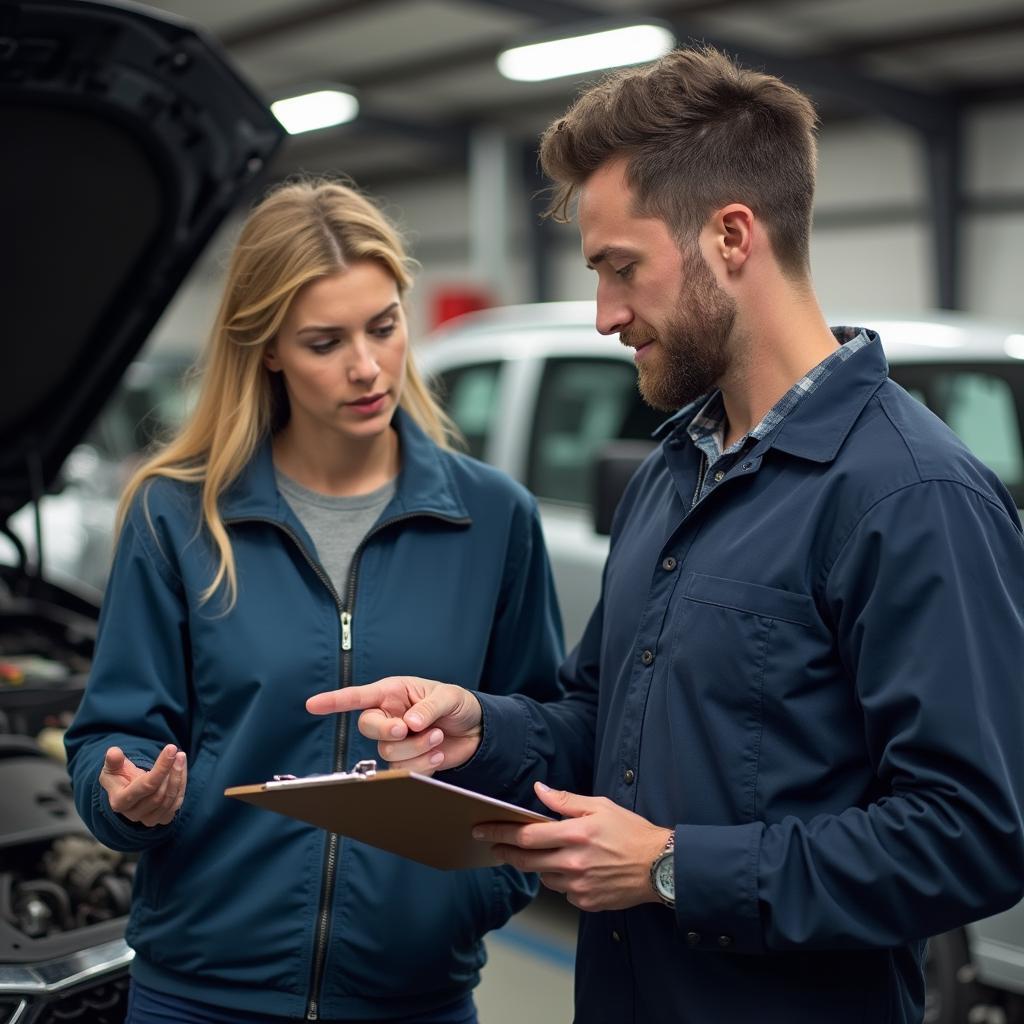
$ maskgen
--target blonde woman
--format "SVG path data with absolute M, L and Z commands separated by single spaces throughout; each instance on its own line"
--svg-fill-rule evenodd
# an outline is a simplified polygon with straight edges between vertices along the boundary
M 115 849 L 141 851 L 127 939 L 136 952 L 128 1024 L 227 1024 L 312 1020 L 464 1024 L 477 1020 L 471 994 L 484 959 L 481 937 L 524 905 L 535 891 L 533 879 L 509 868 L 443 873 L 222 797 L 223 788 L 283 773 L 330 772 L 377 753 L 348 716 L 320 720 L 305 712 L 306 698 L 325 689 L 401 674 L 447 679 L 491 692 L 553 699 L 562 633 L 534 502 L 517 483 L 448 447 L 448 424 L 417 373 L 409 351 L 403 298 L 412 281 L 400 237 L 374 204 L 343 184 L 319 181 L 285 184 L 251 212 L 235 248 L 209 345 L 199 402 L 180 435 L 139 470 L 124 494 L 119 539 L 89 685 L 66 740 L 77 808 L 96 838 Z

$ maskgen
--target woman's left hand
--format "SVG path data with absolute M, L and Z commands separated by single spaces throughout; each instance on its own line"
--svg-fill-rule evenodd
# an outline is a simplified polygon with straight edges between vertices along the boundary
M 148 770 L 136 766 L 119 747 L 110 747 L 106 752 L 98 783 L 107 791 L 110 808 L 129 820 L 149 827 L 170 824 L 184 800 L 187 778 L 186 753 L 169 743 L 161 752 L 152 768 Z

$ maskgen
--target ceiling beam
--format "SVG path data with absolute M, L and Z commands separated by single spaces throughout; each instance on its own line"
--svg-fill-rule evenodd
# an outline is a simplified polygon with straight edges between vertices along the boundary
M 608 11 L 596 9 L 590 4 L 573 0 L 473 0 L 477 6 L 490 7 L 528 15 L 538 18 L 544 23 L 559 23 L 564 21 L 594 19 L 596 17 L 608 16 Z
M 910 30 L 901 32 L 887 32 L 883 35 L 856 37 L 825 46 L 822 56 L 831 58 L 860 57 L 950 42 L 963 43 L 989 36 L 1024 33 L 1024 12 L 1009 16 L 1004 15 L 979 18 L 966 17 L 955 21 L 949 21 L 923 29 Z
M 725 51 L 747 67 L 761 69 L 810 94 L 814 98 L 824 95 L 856 107 L 867 113 L 881 114 L 925 132 L 943 133 L 952 101 L 946 97 L 883 81 L 858 71 L 855 67 L 841 65 L 832 58 L 804 55 L 792 56 L 745 45 L 737 45 L 729 40 L 702 33 L 694 33 L 692 26 L 675 19 L 671 22 L 680 41 L 704 42 Z
M 928 94 L 859 74 L 855 68 L 838 68 L 832 58 L 786 56 L 733 45 L 728 41 L 710 38 L 688 20 L 693 16 L 734 6 L 737 0 L 699 0 L 692 4 L 667 3 L 656 6 L 657 15 L 670 21 L 679 39 L 696 38 L 717 45 L 740 58 L 744 63 L 760 66 L 813 93 L 822 91 L 865 110 L 882 113 L 926 131 L 940 131 L 946 112 L 943 102 Z M 478 43 L 415 60 L 356 73 L 339 72 L 339 80 L 364 93 L 376 86 L 392 86 L 489 63 L 512 38 L 498 42 Z M 317 0 L 224 35 L 224 44 L 233 50 L 265 42 L 286 32 L 306 30 L 315 25 L 371 6 L 375 12 L 398 0 Z M 537 16 L 546 24 L 572 19 L 594 18 L 600 14 L 590 4 L 576 0 L 474 0 L 479 5 Z
M 957 100 L 967 104 L 975 103 L 1012 102 L 1024 100 L 1024 78 L 1019 77 L 1010 80 L 988 83 L 982 83 L 960 87 L 956 92 Z
M 653 17 L 665 18 L 678 17 L 690 17 L 703 14 L 717 14 L 736 8 L 752 8 L 761 13 L 767 8 L 790 2 L 790 0 L 759 0 L 755 7 L 750 0 L 696 0 L 690 3 L 668 0 L 670 2 L 654 3 L 646 13 Z
M 431 122 L 397 117 L 370 107 L 361 109 L 357 119 L 339 126 L 293 136 L 288 139 L 287 148 L 289 157 L 299 157 L 315 155 L 319 152 L 337 151 L 355 143 L 361 143 L 370 138 L 396 138 L 440 148 L 455 155 L 464 156 L 468 142 L 469 125 L 455 121 Z
M 311 3 L 289 6 L 281 13 L 255 19 L 236 28 L 219 34 L 218 38 L 226 48 L 237 51 L 249 47 L 278 41 L 282 35 L 315 28 L 324 22 L 350 15 L 364 9 L 380 10 L 398 0 L 315 0 Z
M 371 89 L 377 86 L 390 86 L 414 81 L 453 71 L 462 71 L 494 61 L 503 48 L 503 44 L 493 42 L 475 43 L 458 47 L 417 59 L 403 60 L 400 65 L 391 65 L 344 74 L 344 81 L 355 89 Z
M 855 68 L 838 66 L 831 58 L 783 55 L 745 46 L 737 47 L 729 41 L 708 36 L 695 26 L 676 17 L 668 17 L 679 41 L 702 40 L 725 50 L 749 66 L 760 67 L 814 94 L 822 93 L 867 112 L 880 113 L 925 130 L 941 130 L 946 113 L 944 99 L 908 87 L 884 82 L 859 72 Z M 357 90 L 370 90 L 377 86 L 394 86 L 494 62 L 503 44 L 491 42 L 456 48 L 415 61 L 405 61 L 399 66 L 381 67 L 361 73 L 342 74 L 342 80 Z M 659 8 L 661 17 L 680 6 L 675 4 Z M 701 7 L 713 2 L 719 7 L 723 0 L 707 0 Z M 494 5 L 501 0 L 476 0 Z
M 477 66 L 492 64 L 503 48 L 521 42 L 520 34 L 514 32 L 496 42 L 473 43 L 421 58 L 403 61 L 400 66 L 388 66 L 362 72 L 344 73 L 341 79 L 353 87 L 365 89 L 402 83 Z M 637 11 L 636 18 L 651 16 L 661 18 L 680 13 L 706 13 L 742 4 L 746 0 L 701 0 L 689 5 L 682 5 L 676 1 L 655 6 L 652 14 Z M 536 6 L 547 24 L 554 24 L 545 0 L 540 0 L 536 5 L 530 0 L 473 0 L 478 4 L 508 8 L 514 6 L 519 9 Z M 603 15 L 589 7 L 585 15 L 576 15 L 593 21 Z M 764 0 L 765 3 L 779 3 L 785 0 Z M 573 9 L 583 10 L 582 5 L 572 4 Z M 607 11 L 603 16 L 611 18 Z

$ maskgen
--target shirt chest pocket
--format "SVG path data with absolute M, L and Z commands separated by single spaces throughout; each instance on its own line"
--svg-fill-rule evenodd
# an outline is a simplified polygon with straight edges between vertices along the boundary
M 684 595 L 687 600 L 771 620 L 776 620 L 809 627 L 813 624 L 815 612 L 813 601 L 808 595 L 753 583 L 692 572 L 684 582 Z
M 760 721 L 763 699 L 779 699 L 814 656 L 817 616 L 813 600 L 809 595 L 740 580 L 692 572 L 682 582 L 680 615 L 673 639 L 672 667 L 685 692 L 697 700 L 706 715 L 716 707 L 730 716 L 741 713 L 741 721 Z

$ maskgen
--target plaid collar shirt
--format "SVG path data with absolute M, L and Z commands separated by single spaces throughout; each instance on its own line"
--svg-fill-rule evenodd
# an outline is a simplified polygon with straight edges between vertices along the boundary
M 702 463 L 703 470 L 693 500 L 694 505 L 706 495 L 725 474 L 745 448 L 773 432 L 807 395 L 811 394 L 832 372 L 836 366 L 867 345 L 877 340 L 877 335 L 852 327 L 833 327 L 832 332 L 840 346 L 791 387 L 750 432 L 724 450 L 722 446 L 725 432 L 726 414 L 721 392 L 717 390 L 710 394 L 687 425 L 686 432 L 692 441 L 703 454 Z

